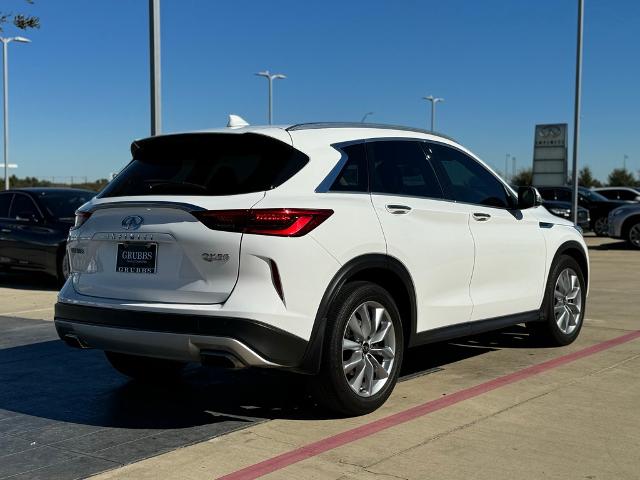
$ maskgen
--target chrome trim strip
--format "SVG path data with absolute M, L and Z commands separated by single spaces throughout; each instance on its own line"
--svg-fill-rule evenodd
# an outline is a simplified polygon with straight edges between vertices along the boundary
M 86 324 L 57 319 L 55 324 L 69 331 L 66 335 L 73 335 L 80 342 L 88 347 L 117 352 L 158 357 L 186 361 L 200 362 L 203 351 L 210 350 L 218 350 L 227 352 L 235 356 L 248 366 L 271 368 L 282 366 L 264 358 L 245 344 L 233 338 L 214 336 L 181 334 L 162 332 L 145 331 Z

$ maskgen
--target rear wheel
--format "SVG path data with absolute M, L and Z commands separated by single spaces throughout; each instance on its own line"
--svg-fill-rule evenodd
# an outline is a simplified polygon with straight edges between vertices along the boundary
M 535 338 L 545 344 L 555 346 L 561 346 L 570 344 L 577 338 L 582 327 L 585 312 L 586 296 L 586 288 L 583 271 L 574 258 L 562 254 L 558 259 L 551 270 L 547 284 L 543 304 L 544 321 L 527 324 Z
M 141 381 L 152 381 L 169 380 L 177 378 L 187 363 L 177 361 L 147 357 L 107 351 L 104 351 L 105 355 L 113 367 L 119 372 L 131 378 Z
M 603 216 L 598 218 L 594 221 L 593 226 L 594 233 L 598 236 L 608 236 L 608 218 Z
M 640 249 L 640 220 L 634 224 L 630 226 L 627 235 L 627 239 L 630 245 L 635 248 Z
M 375 284 L 367 282 L 354 282 L 344 286 L 331 306 L 328 317 L 327 329 L 322 361 L 321 373 L 314 379 L 313 388 L 316 400 L 332 411 L 347 415 L 361 415 L 374 411 L 386 401 L 396 384 L 402 359 L 404 346 L 403 332 L 399 312 L 393 299 L 386 290 Z

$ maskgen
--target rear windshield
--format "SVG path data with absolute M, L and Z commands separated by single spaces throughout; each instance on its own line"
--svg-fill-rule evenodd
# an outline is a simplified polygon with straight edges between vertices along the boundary
M 257 134 L 181 134 L 145 139 L 134 145 L 132 162 L 99 194 L 101 198 L 124 196 L 157 195 L 202 195 L 215 196 L 240 194 L 270 190 L 287 181 L 307 163 L 308 157 L 283 142 Z

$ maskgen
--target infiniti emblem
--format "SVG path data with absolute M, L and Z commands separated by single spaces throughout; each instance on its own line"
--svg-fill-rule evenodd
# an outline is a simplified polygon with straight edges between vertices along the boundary
M 122 221 L 122 227 L 127 230 L 135 230 L 139 228 L 143 224 L 144 220 L 141 216 L 135 215 L 125 217 Z

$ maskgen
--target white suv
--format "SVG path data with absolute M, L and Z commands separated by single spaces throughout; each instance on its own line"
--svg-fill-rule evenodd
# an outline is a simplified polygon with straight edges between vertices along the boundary
M 75 347 L 103 349 L 114 367 L 133 378 L 166 378 L 191 361 L 234 367 L 281 368 L 312 375 L 318 401 L 344 414 L 362 414 L 378 408 L 393 391 L 406 348 L 524 323 L 540 338 L 560 346 L 574 341 L 583 323 L 588 275 L 588 252 L 578 228 L 540 207 L 536 189 L 524 187 L 517 194 L 487 166 L 453 139 L 416 129 L 381 125 L 327 123 L 272 127 L 249 127 L 157 136 L 132 143 L 133 160 L 97 197 L 81 207 L 67 242 L 72 274 L 60 293 L 54 318 L 60 337 Z

